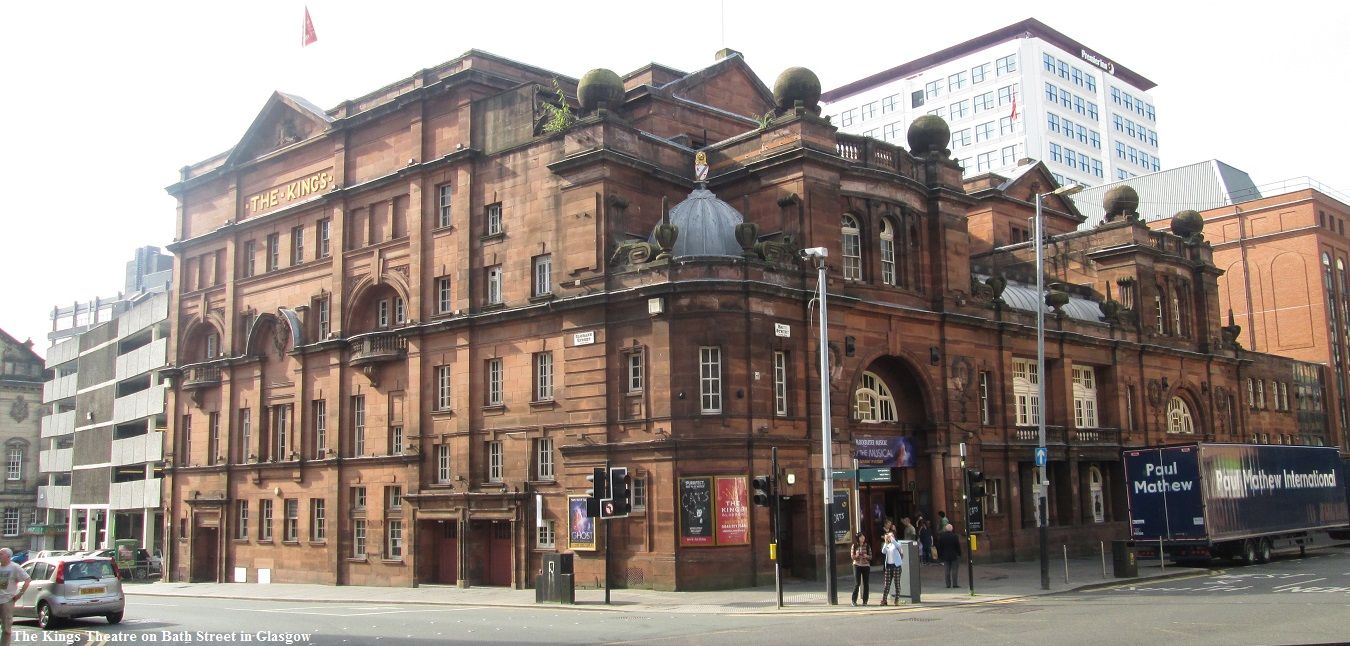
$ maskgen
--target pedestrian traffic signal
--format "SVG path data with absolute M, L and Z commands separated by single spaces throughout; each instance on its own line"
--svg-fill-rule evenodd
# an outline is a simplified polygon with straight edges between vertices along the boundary
M 604 468 L 598 467 L 593 469 L 592 475 L 587 475 L 586 480 L 591 483 L 591 488 L 586 491 L 587 498 L 586 502 L 587 516 L 593 518 L 597 518 L 601 516 L 601 499 L 607 497 L 607 476 Z
M 986 494 L 984 473 L 977 469 L 968 469 L 969 495 L 970 499 L 978 499 L 983 498 Z
M 773 494 L 773 481 L 771 477 L 766 475 L 761 475 L 753 477 L 751 482 L 753 503 L 758 506 L 769 507 Z
M 631 478 L 626 467 L 614 467 L 609 470 L 609 495 L 607 500 L 603 501 L 601 516 L 607 518 L 628 516 L 631 510 Z

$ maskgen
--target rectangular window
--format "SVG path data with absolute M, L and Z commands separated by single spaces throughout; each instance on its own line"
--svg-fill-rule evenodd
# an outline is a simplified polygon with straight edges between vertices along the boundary
M 992 152 L 981 153 L 976 156 L 977 164 L 977 172 L 984 172 L 992 170 L 994 163 L 994 157 L 996 153 L 991 151 Z
M 864 121 L 875 116 L 877 106 L 876 102 L 869 102 L 860 107 L 860 121 Z
M 971 80 L 972 84 L 977 84 L 983 82 L 988 74 L 989 74 L 993 71 L 993 67 L 991 63 L 987 63 L 972 67 L 971 72 Z
M 1094 367 L 1076 365 L 1072 367 L 1075 426 L 1079 428 L 1094 428 L 1098 427 L 1097 410 L 1097 394 Z
M 389 451 L 390 455 L 401 455 L 404 450 L 404 434 L 402 425 L 392 425 L 389 429 Z
M 949 75 L 947 80 L 950 91 L 954 92 L 965 87 L 967 77 L 966 72 L 962 71 L 955 74 Z
M 324 459 L 328 448 L 327 435 L 326 412 L 326 400 L 316 400 L 311 403 L 314 428 L 314 442 L 315 452 L 314 459 Z
M 1058 94 L 1055 85 L 1047 81 L 1045 84 L 1046 100 L 1053 105 L 1057 100 Z
M 438 444 L 436 448 L 437 482 L 441 484 L 447 484 L 451 482 L 450 448 L 448 444 Z
M 501 441 L 492 441 L 488 443 L 488 480 L 491 482 L 501 482 L 503 479 L 503 446 Z
M 925 102 L 925 95 L 924 90 L 916 90 L 911 93 L 911 108 L 917 108 L 923 106 Z
M 545 519 L 538 527 L 537 544 L 537 548 L 544 549 L 550 549 L 555 548 L 556 542 L 554 520 L 550 519 Z
M 1039 381 L 1038 366 L 1036 360 L 1020 359 L 1013 359 L 1013 384 L 1016 420 L 1016 424 L 1021 426 L 1039 425 L 1039 394 L 1038 389 Z
M 252 456 L 251 435 L 251 409 L 242 407 L 239 411 L 239 442 L 238 463 L 244 463 Z
M 274 406 L 272 422 L 274 455 L 272 457 L 272 461 L 281 461 L 287 459 L 289 432 L 292 415 L 292 404 Z
M 541 438 L 536 441 L 536 450 L 537 480 L 553 480 L 555 477 L 554 460 L 554 441 L 550 438 Z
M 984 425 L 988 425 L 992 423 L 991 396 L 991 374 L 987 371 L 981 371 L 979 374 L 979 389 L 980 423 Z
M 1017 66 L 1016 53 L 996 60 L 996 74 L 1000 76 L 1005 74 L 1012 73 L 1017 71 Z
M 266 236 L 266 271 L 270 272 L 279 269 L 279 234 L 273 233 Z
M 386 511 L 401 511 L 402 507 L 402 486 L 395 485 L 385 487 L 385 497 Z
M 722 409 L 721 394 L 721 380 L 720 347 L 700 347 L 700 383 L 701 411 L 706 414 L 720 413 Z
M 781 416 L 785 416 L 789 414 L 787 386 L 787 352 L 781 351 L 775 351 L 773 356 L 774 360 L 773 375 L 775 414 Z
M 991 91 L 975 96 L 973 102 L 974 112 L 977 113 L 994 109 L 995 105 L 995 94 Z
M 451 283 L 449 277 L 440 277 L 436 279 L 437 297 L 437 313 L 442 314 L 447 314 L 451 312 L 452 303 L 451 302 Z
M 1043 64 L 1046 72 L 1054 73 L 1056 69 L 1056 60 L 1054 56 L 1048 53 L 1043 53 Z
M 1001 117 L 999 120 L 999 135 L 1002 136 L 1012 134 L 1014 131 L 1014 119 L 1011 117 Z
M 980 142 L 987 141 L 994 138 L 994 132 L 995 122 L 991 121 L 990 122 L 982 123 L 975 127 L 975 138 L 976 142 Z
M 362 486 L 356 486 L 351 488 L 352 498 L 352 507 L 354 511 L 364 512 L 367 506 L 367 496 L 366 487 Z
M 881 100 L 881 113 L 884 114 L 895 112 L 899 97 L 899 94 L 887 96 Z
M 353 558 L 363 559 L 366 555 L 367 521 L 364 519 L 355 519 L 353 522 Z
M 399 325 L 406 323 L 406 304 L 402 297 L 395 297 L 394 302 L 394 324 Z
M 971 143 L 971 130 L 969 127 L 953 132 L 951 137 L 952 147 L 965 146 L 969 146 Z
M 943 80 L 936 80 L 926 83 L 925 88 L 925 94 L 928 99 L 936 98 L 942 91 L 943 87 Z
M 1016 149 L 1016 145 L 1013 146 L 1007 146 L 1002 148 L 1001 155 L 1001 162 L 1004 167 L 1009 166 L 1017 162 Z
M 318 250 L 318 257 L 323 258 L 331 255 L 331 218 L 319 219 L 317 226 Z
M 298 499 L 286 499 L 284 502 L 284 519 L 283 542 L 294 542 L 298 541 Z
M 219 453 L 219 447 L 220 431 L 219 424 L 220 416 L 218 412 L 212 412 L 208 414 L 208 453 L 206 461 L 208 465 L 216 464 Z
M 1134 430 L 1134 385 L 1126 385 L 1126 410 L 1127 414 L 1126 425 L 1126 430 Z
M 857 114 L 857 108 L 845 111 L 840 114 L 840 127 L 846 127 L 851 125 L 856 120 Z
M 321 499 L 311 499 L 310 538 L 311 542 L 322 542 L 326 540 L 326 529 L 325 500 Z
M 633 352 L 628 354 L 626 359 L 627 367 L 626 390 L 629 393 L 635 393 L 643 391 L 644 376 L 643 371 L 643 352 Z
M 270 499 L 261 499 L 259 507 L 259 541 L 271 541 L 273 537 L 273 501 Z
M 499 357 L 487 361 L 488 376 L 487 383 L 487 396 L 486 405 L 491 406 L 499 406 L 503 404 L 503 374 L 502 361 Z
M 443 411 L 451 410 L 452 406 L 451 391 L 451 368 L 447 365 L 435 367 L 435 379 L 436 393 L 435 406 L 436 410 Z
M 501 265 L 488 267 L 486 276 L 487 284 L 487 303 L 490 305 L 495 305 L 503 302 L 502 288 L 503 286 L 502 281 L 503 275 Z
M 1063 149 L 1057 144 L 1052 143 L 1049 145 L 1050 153 L 1050 157 L 1052 161 L 1063 163 Z
M 648 496 L 647 477 L 635 475 L 632 480 L 632 485 L 631 494 L 633 511 L 646 511 Z
M 236 531 L 235 536 L 237 540 L 247 540 L 249 536 L 248 530 L 249 518 L 248 500 L 237 500 L 235 504 L 236 512 Z
M 963 100 L 950 104 L 949 112 L 952 122 L 970 115 L 971 100 Z
M 533 260 L 533 274 L 532 295 L 539 296 L 547 295 L 552 293 L 552 282 L 551 274 L 552 267 L 551 254 L 536 256 Z
M 554 384 L 553 375 L 554 365 L 552 352 L 546 351 L 534 354 L 534 391 L 535 401 L 551 401 L 554 397 Z
M 351 410 L 353 426 L 353 455 L 357 456 L 361 456 L 365 454 L 365 421 L 366 413 L 364 395 L 356 395 L 351 397 Z
M 1072 95 L 1066 90 L 1060 89 L 1058 90 L 1059 98 L 1059 103 L 1065 108 L 1072 109 L 1073 107 Z
M 403 529 L 401 520 L 389 520 L 385 522 L 387 527 L 386 536 L 386 546 L 384 558 L 387 560 L 402 560 L 403 556 Z
M 387 328 L 389 325 L 389 303 L 388 299 L 383 299 L 377 302 L 377 328 Z
M 985 480 L 985 487 L 984 510 L 986 514 L 993 515 L 997 515 L 1001 514 L 1000 499 L 1001 501 L 1001 479 L 994 479 L 990 478 Z
M 20 509 L 11 507 L 5 509 L 4 513 L 3 530 L 3 535 L 7 537 L 18 536 L 20 533 Z
M 246 278 L 255 275 L 255 268 L 256 244 L 254 240 L 248 240 L 244 242 L 241 263 L 242 266 L 241 271 L 242 276 Z
M 319 336 L 319 340 L 323 340 L 328 338 L 331 332 L 331 302 L 329 298 L 325 297 L 317 301 Z
M 452 185 L 448 183 L 437 186 L 438 202 L 437 228 L 448 227 L 451 223 L 451 211 L 452 189 Z
M 1077 85 L 1083 85 L 1083 74 L 1081 70 L 1074 66 L 1071 70 L 1071 74 L 1073 82 Z
M 495 235 L 503 233 L 502 210 L 502 205 L 500 202 L 486 206 L 485 216 L 486 222 L 486 235 Z
M 304 226 L 296 226 L 291 229 L 291 265 L 294 266 L 302 263 L 304 259 Z

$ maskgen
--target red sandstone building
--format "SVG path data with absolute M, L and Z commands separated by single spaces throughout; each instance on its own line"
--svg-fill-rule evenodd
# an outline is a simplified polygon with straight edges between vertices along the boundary
M 611 542 L 610 573 L 619 585 L 693 589 L 769 581 L 769 514 L 747 501 L 747 478 L 768 472 L 771 446 L 796 484 L 786 486 L 784 564 L 792 575 L 820 576 L 823 557 L 814 268 L 797 259 L 801 247 L 829 248 L 829 348 L 836 468 L 851 468 L 856 448 L 886 446 L 897 454 L 889 484 L 838 483 L 837 495 L 854 509 L 844 530 L 872 531 L 884 517 L 956 509 L 960 442 L 990 479 L 983 556 L 1014 559 L 1036 550 L 1030 496 L 1036 386 L 1033 269 L 1025 232 L 1035 194 L 1055 188 L 1044 165 L 1028 164 L 1009 177 L 961 178 L 940 119 L 921 119 L 910 131 L 910 149 L 843 134 L 818 114 L 819 82 L 806 70 L 788 70 L 771 93 L 735 52 L 691 75 L 654 64 L 622 77 L 597 69 L 580 82 L 479 52 L 470 53 L 327 111 L 285 94 L 274 95 L 233 150 L 187 167 L 170 191 L 178 200 L 171 387 L 166 500 L 168 577 L 177 580 L 309 581 L 340 584 L 529 586 L 545 552 L 573 551 L 583 586 L 603 579 L 603 542 Z M 1078 547 L 1126 534 L 1119 451 L 1124 446 L 1198 440 L 1247 440 L 1255 433 L 1322 437 L 1326 419 L 1311 406 L 1323 380 L 1317 367 L 1235 349 L 1221 322 L 1212 248 L 1194 234 L 1150 231 L 1117 199 L 1108 225 L 1075 234 L 1080 217 L 1070 203 L 1050 198 L 1047 272 L 1057 282 L 1047 337 L 1052 537 Z M 593 467 L 626 465 L 634 475 L 634 514 L 598 530 L 575 509 Z M 1233 403 L 1248 375 L 1311 394 L 1259 415 Z M 706 154 L 707 182 L 696 176 L 696 153 Z M 564 111 L 551 87 L 555 77 L 569 97 Z M 1149 306 L 1166 289 L 1162 323 Z

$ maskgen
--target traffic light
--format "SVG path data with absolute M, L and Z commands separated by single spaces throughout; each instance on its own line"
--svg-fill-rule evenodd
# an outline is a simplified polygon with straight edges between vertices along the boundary
M 986 495 L 984 474 L 979 469 L 968 469 L 969 495 L 970 499 L 981 499 Z
M 631 512 L 631 478 L 626 467 L 612 467 L 609 472 L 609 498 L 603 502 L 601 517 L 625 517 Z
M 752 478 L 751 482 L 753 503 L 758 506 L 768 507 L 771 503 L 773 492 L 773 481 L 771 477 L 766 475 L 760 475 Z
M 593 475 L 587 475 L 586 480 L 591 483 L 591 488 L 586 491 L 587 499 L 586 504 L 587 516 L 593 518 L 598 518 L 601 514 L 601 499 L 607 497 L 607 478 L 605 469 L 601 467 L 593 468 Z

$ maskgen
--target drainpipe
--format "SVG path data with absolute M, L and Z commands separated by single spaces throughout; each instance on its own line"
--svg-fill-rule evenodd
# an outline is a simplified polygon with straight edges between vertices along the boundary
M 1239 232 L 1239 246 L 1244 278 L 1245 295 L 1248 319 L 1249 348 L 1253 351 L 1257 351 L 1256 340 L 1254 333 L 1254 312 L 1252 294 L 1252 288 L 1248 260 L 1245 232 L 1245 227 L 1240 206 L 1234 204 L 1235 214 L 1238 220 Z

